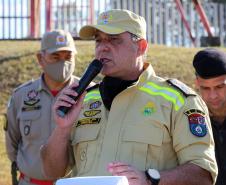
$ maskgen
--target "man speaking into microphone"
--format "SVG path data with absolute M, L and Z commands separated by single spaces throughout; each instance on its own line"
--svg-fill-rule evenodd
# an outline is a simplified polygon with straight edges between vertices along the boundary
M 145 61 L 145 55 L 148 45 L 146 38 L 146 23 L 144 18 L 128 10 L 111 10 L 100 14 L 96 25 L 89 25 L 82 27 L 79 34 L 82 39 L 95 39 L 95 56 L 103 65 L 101 72 L 104 76 L 100 84 L 90 88 L 75 101 L 73 97 L 80 95 L 76 91 L 77 84 L 65 89 L 58 98 L 53 108 L 54 119 L 57 125 L 46 144 L 42 146 L 41 151 L 42 160 L 45 174 L 50 177 L 55 178 L 63 177 L 70 172 L 71 176 L 104 176 L 108 175 L 119 176 L 126 176 L 130 185 L 195 185 L 199 184 L 210 185 L 214 183 L 217 175 L 217 167 L 215 158 L 212 132 L 206 106 L 197 94 L 183 83 L 175 79 L 166 79 L 156 76 L 152 66 Z M 70 108 L 67 114 L 62 117 L 56 114 L 61 106 Z

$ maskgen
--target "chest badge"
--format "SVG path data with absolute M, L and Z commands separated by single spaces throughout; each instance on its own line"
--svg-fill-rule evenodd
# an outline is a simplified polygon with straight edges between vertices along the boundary
M 144 116 L 149 116 L 153 114 L 155 111 L 156 113 L 156 105 L 152 102 L 151 101 L 149 102 L 143 107 L 142 112 Z
M 88 110 L 90 111 L 86 111 L 82 114 L 86 117 L 92 117 L 100 113 L 102 111 L 100 110 Z
M 183 113 L 188 116 L 188 120 L 191 133 L 196 136 L 199 137 L 203 137 L 207 134 L 207 130 L 205 118 L 205 113 L 202 112 L 202 111 L 195 109 L 191 109 L 189 110 Z
M 24 100 L 24 104 L 28 106 L 33 106 L 39 102 L 40 100 L 38 97 L 38 92 L 34 90 L 32 90 L 28 92 L 27 95 L 26 100 Z
M 91 103 L 89 108 L 92 109 L 96 109 L 100 107 L 101 106 L 101 102 L 100 101 L 96 101 L 92 103 Z
M 80 120 L 79 120 L 76 126 L 77 127 L 81 126 L 82 125 L 91 125 L 100 123 L 101 118 L 85 118 Z

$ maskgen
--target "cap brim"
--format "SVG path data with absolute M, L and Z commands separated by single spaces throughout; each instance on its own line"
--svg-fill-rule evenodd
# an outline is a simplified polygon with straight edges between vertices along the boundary
M 96 30 L 99 30 L 105 33 L 110 34 L 119 34 L 127 31 L 125 30 L 120 28 L 107 25 L 89 25 L 82 27 L 80 30 L 79 35 L 81 39 L 92 39 L 94 36 L 96 32 Z
M 75 48 L 67 47 L 61 47 L 59 48 L 53 48 L 45 50 L 46 52 L 50 54 L 58 51 L 71 51 L 77 53 L 76 49 Z

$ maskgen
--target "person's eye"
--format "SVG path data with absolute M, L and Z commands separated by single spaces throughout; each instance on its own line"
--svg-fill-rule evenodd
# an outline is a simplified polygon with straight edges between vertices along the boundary
M 98 43 L 100 43 L 101 40 L 99 38 L 95 38 L 95 42 Z
M 121 43 L 121 39 L 117 36 L 113 36 L 109 38 L 109 40 L 112 44 L 116 45 L 114 44 L 120 44 Z
M 109 40 L 114 41 L 119 39 L 119 38 L 115 36 L 111 36 L 110 38 L 109 36 Z
M 55 60 L 58 60 L 58 57 L 54 57 L 51 59 Z
M 218 85 L 217 88 L 220 89 L 224 88 L 225 86 L 225 84 L 221 84 L 223 85 Z
M 69 57 L 65 60 L 69 60 L 67 61 L 71 62 L 73 61 L 73 57 Z
M 207 87 L 200 87 L 201 90 L 206 91 L 210 89 Z
M 67 59 L 72 60 L 73 59 L 73 55 L 69 54 L 71 55 L 67 55 L 66 58 Z

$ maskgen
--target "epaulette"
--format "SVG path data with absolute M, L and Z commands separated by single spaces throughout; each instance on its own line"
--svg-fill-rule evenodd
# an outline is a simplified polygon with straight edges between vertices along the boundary
M 29 85 L 33 83 L 33 80 L 31 80 L 29 81 L 24 83 L 20 85 L 16 88 L 15 88 L 13 92 L 16 92 L 20 89 Z
M 88 92 L 99 87 L 100 84 L 98 84 L 100 83 L 96 84 L 86 89 L 87 93 Z
M 169 80 L 165 80 L 169 83 L 169 85 L 174 87 L 178 89 L 179 91 L 183 93 L 185 97 L 192 96 L 196 96 L 197 94 L 196 92 L 186 85 L 180 81 L 176 79 L 167 79 Z

